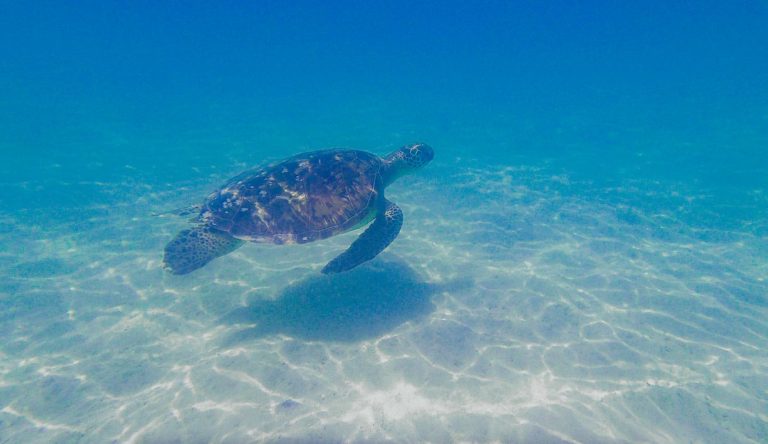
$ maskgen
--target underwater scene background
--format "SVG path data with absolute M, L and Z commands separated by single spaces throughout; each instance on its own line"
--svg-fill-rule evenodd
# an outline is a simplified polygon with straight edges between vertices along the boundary
M 585 443 L 768 442 L 768 41 L 768 4 L 762 1 L 633 2 L 487 1 L 333 2 L 0 1 L 0 443 L 96 442 L 333 442 L 337 441 Z M 162 270 L 162 247 L 189 222 L 166 212 L 195 204 L 238 172 L 304 151 L 334 147 L 358 148 L 383 155 L 414 141 L 430 143 L 437 153 L 429 167 L 388 187 L 387 196 L 404 210 L 400 237 L 379 257 L 349 272 L 325 277 L 318 271 L 356 238 L 358 231 L 307 245 L 247 245 L 189 275 L 175 276 Z

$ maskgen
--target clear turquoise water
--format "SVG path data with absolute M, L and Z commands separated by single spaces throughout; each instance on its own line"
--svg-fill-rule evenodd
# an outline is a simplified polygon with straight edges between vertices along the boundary
M 677 442 L 765 442 L 768 438 L 768 98 L 768 5 L 757 1 L 679 3 L 653 2 L 634 5 L 600 2 L 366 3 L 344 2 L 236 3 L 78 2 L 3 3 L 0 7 L 0 364 L 0 442 L 324 442 L 328 441 Z M 247 246 L 188 276 L 168 276 L 160 266 L 164 243 L 187 224 L 183 218 L 150 215 L 197 202 L 238 171 L 302 151 L 341 146 L 384 154 L 416 140 L 434 145 L 438 155 L 425 171 L 392 184 L 387 195 L 405 210 L 402 234 L 379 258 L 348 273 L 326 278 L 318 270 L 354 239 L 354 233 L 303 246 Z

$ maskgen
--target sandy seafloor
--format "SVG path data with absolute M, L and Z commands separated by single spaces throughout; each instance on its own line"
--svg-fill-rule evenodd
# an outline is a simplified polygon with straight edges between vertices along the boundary
M 570 176 L 568 169 L 543 162 L 470 160 L 438 151 L 438 159 L 422 174 L 402 179 L 388 189 L 388 197 L 402 206 L 406 220 L 400 236 L 381 257 L 346 274 L 324 277 L 318 270 L 355 238 L 353 233 L 305 246 L 247 246 L 189 276 L 168 276 L 160 267 L 162 247 L 186 223 L 183 217 L 153 217 L 151 213 L 193 203 L 245 165 L 229 160 L 185 183 L 107 182 L 33 182 L 15 185 L 33 197 L 37 188 L 99 193 L 107 198 L 82 205 L 65 201 L 58 213 L 44 209 L 2 214 L 0 233 L 0 443 L 96 442 L 315 442 L 354 441 L 584 443 L 765 442 L 768 438 L 768 246 L 764 193 L 758 189 L 733 202 L 676 181 L 630 179 L 600 183 Z M 395 147 L 388 145 L 374 148 L 383 153 Z M 724 211 L 737 217 L 719 221 Z

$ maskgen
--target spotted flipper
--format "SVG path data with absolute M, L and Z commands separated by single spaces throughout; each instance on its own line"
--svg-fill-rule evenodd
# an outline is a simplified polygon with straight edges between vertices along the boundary
M 181 275 L 189 273 L 203 266 L 217 257 L 225 255 L 241 246 L 244 242 L 221 231 L 202 226 L 192 228 L 182 231 L 166 245 L 164 253 L 164 268 L 173 274 Z
M 382 251 L 397 237 L 403 222 L 403 215 L 401 209 L 395 204 L 389 201 L 385 201 L 384 210 L 377 215 L 374 221 L 351 245 L 348 249 L 328 263 L 321 271 L 324 274 L 332 274 L 349 270 L 375 257 Z

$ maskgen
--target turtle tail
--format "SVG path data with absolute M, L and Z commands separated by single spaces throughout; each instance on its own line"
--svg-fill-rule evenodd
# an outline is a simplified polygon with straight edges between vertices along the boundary
M 176 237 L 167 244 L 164 251 L 164 268 L 171 273 L 179 275 L 189 273 L 203 266 L 215 258 L 229 253 L 241 246 L 244 242 L 218 230 L 203 226 L 199 226 L 178 232 Z

